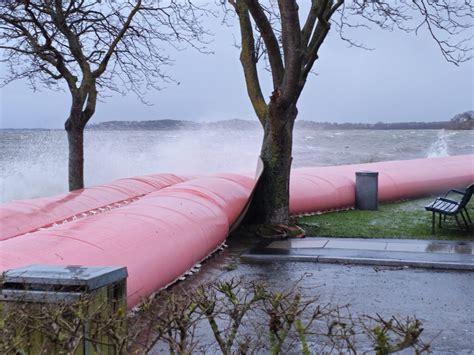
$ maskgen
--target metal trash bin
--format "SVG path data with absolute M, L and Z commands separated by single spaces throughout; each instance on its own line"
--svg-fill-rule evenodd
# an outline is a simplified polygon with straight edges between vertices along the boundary
M 378 172 L 364 171 L 360 172 L 356 172 L 355 202 L 356 209 L 365 210 L 378 210 Z
M 125 319 L 127 309 L 126 296 L 126 287 L 127 269 L 123 267 L 94 267 L 39 265 L 31 265 L 26 267 L 9 270 L 3 274 L 2 287 L 0 291 L 0 322 L 11 331 L 18 340 L 18 348 L 28 354 L 49 353 L 100 354 L 118 354 L 117 348 L 107 332 L 102 331 L 99 327 L 108 321 L 116 335 L 125 335 L 126 328 Z M 77 327 L 77 336 L 73 334 L 74 350 L 64 348 L 62 343 L 51 339 L 61 339 L 62 330 L 57 330 L 59 337 L 54 338 L 49 330 L 61 327 L 53 325 L 50 315 L 61 311 L 61 322 L 68 330 L 70 325 Z M 16 319 L 20 313 L 26 320 L 28 324 L 18 324 Z M 84 319 L 82 327 L 78 326 L 77 313 Z M 67 332 L 62 338 L 68 338 Z

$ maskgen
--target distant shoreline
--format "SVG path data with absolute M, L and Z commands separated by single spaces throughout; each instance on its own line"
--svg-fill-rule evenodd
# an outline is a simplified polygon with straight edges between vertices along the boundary
M 123 131 L 132 131 L 153 130 L 160 131 L 183 130 L 248 130 L 257 130 L 262 128 L 257 120 L 234 119 L 211 122 L 197 122 L 182 120 L 163 119 L 161 120 L 131 121 L 109 121 L 96 123 L 92 122 L 87 125 L 86 130 Z M 438 130 L 442 129 L 451 130 L 474 130 L 474 122 L 471 120 L 459 123 L 451 121 L 423 122 L 405 122 L 387 123 L 381 122 L 373 123 L 343 123 L 321 122 L 302 120 L 296 120 L 295 129 L 326 130 Z M 63 130 L 60 128 L 0 128 L 0 131 L 11 130 L 45 131 L 54 130 Z
M 176 130 L 183 129 L 190 130 L 213 129 L 230 129 L 245 130 L 260 129 L 260 124 L 256 121 L 237 119 L 203 123 L 189 121 L 164 119 L 165 120 L 131 121 L 111 121 L 89 124 L 86 129 L 95 130 Z M 297 120 L 295 124 L 295 129 L 335 130 L 424 130 L 428 129 L 467 130 L 472 130 L 474 127 L 468 124 L 464 125 L 455 124 L 451 121 L 427 122 L 407 122 L 387 123 L 379 122 L 374 124 L 364 123 L 342 123 L 320 122 L 301 120 Z

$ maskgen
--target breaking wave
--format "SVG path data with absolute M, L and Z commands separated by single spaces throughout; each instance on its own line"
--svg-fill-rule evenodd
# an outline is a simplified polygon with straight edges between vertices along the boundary
M 445 130 L 443 129 L 438 132 L 437 140 L 430 146 L 427 155 L 428 158 L 449 156 L 449 138 L 455 134 L 454 132 L 449 132 L 449 133 Z

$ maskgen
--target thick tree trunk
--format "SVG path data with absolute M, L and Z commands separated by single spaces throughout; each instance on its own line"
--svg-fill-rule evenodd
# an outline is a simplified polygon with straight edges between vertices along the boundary
M 95 85 L 95 80 L 83 82 L 79 91 L 72 94 L 72 104 L 69 118 L 65 121 L 65 130 L 67 131 L 69 148 L 68 177 L 69 183 L 69 191 L 84 188 L 84 130 L 87 123 L 94 114 L 97 100 L 97 91 Z
M 271 103 L 270 105 L 264 127 L 264 137 L 261 152 L 261 157 L 264 164 L 264 171 L 260 181 L 256 189 L 250 210 L 249 220 L 251 223 L 282 224 L 286 225 L 289 221 L 289 188 L 290 174 L 292 159 L 292 141 L 294 121 L 297 115 L 297 108 L 293 105 L 283 111 L 273 107 Z
M 69 152 L 68 172 L 69 180 L 69 191 L 80 189 L 84 187 L 84 127 L 74 127 L 69 129 L 66 126 L 67 136 L 68 136 Z

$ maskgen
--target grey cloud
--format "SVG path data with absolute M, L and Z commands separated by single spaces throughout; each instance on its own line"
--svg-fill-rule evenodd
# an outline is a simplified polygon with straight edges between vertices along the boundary
M 458 112 L 473 109 L 473 64 L 468 62 L 457 68 L 444 60 L 432 39 L 425 33 L 418 35 L 373 30 L 365 33 L 364 42 L 377 49 L 371 52 L 349 47 L 333 33 L 323 46 L 315 70 L 316 75 L 310 77 L 299 104 L 300 119 L 345 122 L 378 122 L 447 120 Z M 191 49 L 171 53 L 176 63 L 167 70 L 181 85 L 167 84 L 164 90 L 148 93 L 147 98 L 154 106 L 147 106 L 140 103 L 133 94 L 123 97 L 115 95 L 98 104 L 97 114 L 91 119 L 95 122 L 110 120 L 142 120 L 167 118 L 204 121 L 235 118 L 255 119 L 247 96 L 239 60 L 239 50 L 233 45 L 238 35 L 237 29 L 220 26 L 216 22 L 210 26 L 215 28 L 216 35 L 209 48 L 216 53 L 209 55 L 200 54 Z M 46 90 L 33 93 L 24 82 L 16 82 L 1 89 L 1 116 L 0 127 L 5 128 L 41 127 L 48 128 L 61 128 L 67 116 L 70 99 L 67 92 L 54 92 Z M 267 78 L 264 86 L 266 98 L 271 94 Z

